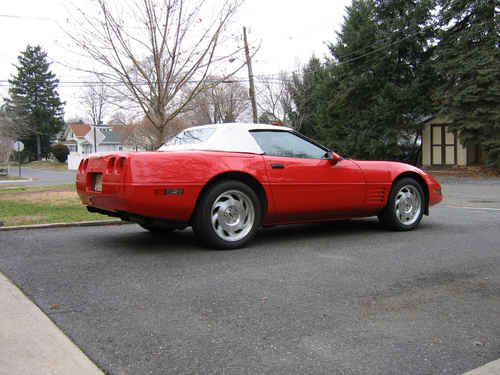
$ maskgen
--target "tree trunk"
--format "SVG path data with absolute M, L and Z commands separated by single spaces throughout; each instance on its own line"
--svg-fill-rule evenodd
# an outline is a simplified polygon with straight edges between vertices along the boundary
M 37 134 L 36 137 L 36 152 L 37 160 L 40 161 L 41 159 L 41 135 Z

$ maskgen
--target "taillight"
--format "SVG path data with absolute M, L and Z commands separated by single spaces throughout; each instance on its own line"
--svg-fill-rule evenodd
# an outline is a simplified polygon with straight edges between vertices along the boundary
M 87 168 L 88 160 L 89 159 L 82 159 L 80 163 L 78 168 L 78 172 L 81 173 L 85 172 L 86 168 Z
M 115 158 L 113 157 L 111 158 L 110 158 L 107 164 L 106 173 L 109 174 L 113 173 L 115 162 Z
M 119 174 L 123 173 L 124 168 L 126 159 L 125 157 L 122 157 L 118 158 L 115 164 L 115 173 L 119 175 Z

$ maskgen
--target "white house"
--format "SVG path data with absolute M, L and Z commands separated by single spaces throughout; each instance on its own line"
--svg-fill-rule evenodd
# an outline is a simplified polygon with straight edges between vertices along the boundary
M 66 145 L 71 153 L 68 156 L 68 169 L 77 169 L 81 159 L 90 154 L 98 152 L 131 151 L 139 151 L 138 147 L 134 147 L 124 144 L 127 134 L 125 125 L 90 125 L 82 123 L 73 123 L 68 124 L 62 136 L 62 143 Z

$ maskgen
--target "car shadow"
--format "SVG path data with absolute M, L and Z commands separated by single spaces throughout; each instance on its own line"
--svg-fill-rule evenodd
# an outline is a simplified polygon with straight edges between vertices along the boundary
M 185 253 L 186 251 L 199 252 L 204 250 L 199 245 L 191 230 L 184 230 L 167 233 L 152 233 L 143 229 L 138 226 L 132 224 L 127 226 L 128 231 L 117 235 L 114 233 L 107 233 L 101 236 L 100 240 L 108 248 L 117 249 L 120 253 L 125 251 L 144 254 L 167 253 Z
M 245 247 L 241 249 L 222 251 L 223 252 L 234 252 L 255 249 L 265 246 L 282 244 L 283 246 L 300 241 L 313 241 L 327 238 L 338 237 L 346 238 L 348 237 L 387 232 L 378 222 L 377 218 L 367 218 L 351 220 L 301 224 L 283 225 L 261 228 L 253 240 Z M 199 243 L 190 228 L 169 233 L 151 233 L 140 228 L 130 225 L 133 229 L 120 234 L 110 233 L 103 234 L 100 239 L 108 248 L 117 249 L 121 252 L 125 251 L 143 254 L 168 253 L 198 253 L 212 250 Z
M 357 236 L 361 234 L 387 231 L 381 226 L 376 218 L 359 219 L 338 221 L 329 221 L 325 222 L 301 224 L 283 225 L 261 229 L 252 243 L 258 244 L 280 242 L 294 242 L 298 240 L 314 240 L 340 236 L 344 237 Z

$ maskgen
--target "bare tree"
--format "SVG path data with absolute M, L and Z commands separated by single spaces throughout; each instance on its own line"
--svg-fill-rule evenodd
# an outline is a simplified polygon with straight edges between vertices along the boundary
M 249 103 L 248 88 L 236 81 L 229 81 L 221 83 L 202 92 L 192 99 L 185 112 L 184 118 L 193 125 L 199 125 L 213 123 L 226 123 L 235 122 L 249 107 Z
M 284 125 L 290 125 L 290 120 L 289 115 L 293 107 L 293 102 L 290 90 L 290 78 L 287 73 L 281 72 L 278 78 L 261 78 L 258 93 L 258 106 L 262 114 L 260 118 L 260 122 L 278 122 Z
M 132 115 L 132 116 L 122 111 L 115 111 L 111 116 L 108 121 L 109 125 L 117 125 L 128 126 L 135 122 L 135 116 Z
M 7 162 L 9 159 L 12 152 L 12 145 L 14 141 L 18 136 L 18 132 L 14 123 L 7 115 L 4 111 L 0 111 L 0 163 Z
M 158 138 L 157 129 L 146 117 L 140 121 L 135 122 L 123 127 L 122 132 L 122 141 L 124 144 L 137 150 L 153 150 L 158 148 L 157 142 Z M 178 117 L 170 121 L 169 126 L 165 135 L 165 141 L 177 134 L 182 130 L 188 127 L 188 123 L 179 117 Z
M 233 56 L 242 51 L 242 47 L 229 48 L 226 44 L 230 39 L 227 34 L 231 20 L 242 0 L 223 0 L 216 4 L 222 4 L 214 8 L 214 3 L 203 0 L 131 0 L 120 2 L 115 6 L 104 0 L 97 0 L 100 14 L 94 17 L 80 10 L 78 17 L 81 27 L 78 35 L 70 34 L 77 45 L 105 69 L 97 73 L 115 92 L 138 106 L 154 129 L 155 145 L 159 146 L 164 142 L 170 124 L 185 108 L 194 97 L 204 90 L 219 83 L 208 78 L 220 63 L 236 61 Z M 233 75 L 245 65 L 241 63 L 219 80 L 223 81 Z M 190 89 L 186 91 L 188 84 Z
M 96 125 L 102 124 L 104 115 L 110 103 L 110 93 L 108 88 L 103 84 L 89 84 L 84 95 L 81 98 L 81 103 L 85 108 L 91 124 Z

